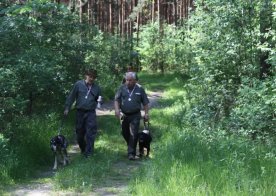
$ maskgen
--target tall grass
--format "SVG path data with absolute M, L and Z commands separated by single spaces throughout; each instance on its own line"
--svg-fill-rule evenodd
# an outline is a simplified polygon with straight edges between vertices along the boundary
M 28 178 L 35 175 L 41 168 L 45 168 L 50 167 L 52 160 L 48 158 L 53 156 L 50 147 L 50 140 L 53 136 L 58 134 L 58 130 L 60 125 L 60 120 L 58 115 L 54 113 L 48 115 L 27 117 L 23 117 L 16 119 L 4 133 L 5 137 L 1 136 L 1 159 L 0 164 L 1 170 L 0 174 L 1 176 L 0 180 L 1 184 L 9 184 L 17 182 Z M 69 131 L 64 129 L 63 135 L 67 136 Z
M 275 195 L 276 189 L 276 160 L 272 150 L 260 143 L 247 140 L 247 139 L 227 134 L 227 131 L 198 130 L 198 127 L 189 125 L 186 121 L 185 113 L 189 108 L 188 102 L 185 98 L 185 91 L 178 80 L 171 80 L 170 86 L 173 88 L 166 88 L 163 99 L 160 103 L 164 107 L 152 110 L 151 115 L 155 140 L 154 142 L 153 159 L 138 173 L 136 178 L 132 181 L 131 188 L 133 195 Z M 166 78 L 159 78 L 159 80 L 166 81 Z
M 126 146 L 120 133 L 120 126 L 119 122 L 114 115 L 107 115 L 98 117 L 99 131 L 95 144 L 95 153 L 90 158 L 86 159 L 78 152 L 78 154 L 69 166 L 65 168 L 60 170 L 56 173 L 54 181 L 57 189 L 71 189 L 75 191 L 83 192 L 87 192 L 92 190 L 104 180 L 106 179 L 106 176 L 110 175 L 111 169 L 112 164 L 118 160 L 123 158 L 126 159 Z
M 196 126 L 191 126 L 185 116 L 189 108 L 189 102 L 185 99 L 186 93 L 182 85 L 186 78 L 174 74 L 162 75 L 139 73 L 140 83 L 146 88 L 147 92 L 156 91 L 163 91 L 163 98 L 159 102 L 159 108 L 151 109 L 150 114 L 151 129 L 153 136 L 151 159 L 144 162 L 145 167 L 141 167 L 131 181 L 130 188 L 132 195 L 274 195 L 276 191 L 276 164 L 275 151 L 261 143 L 250 141 L 244 138 L 231 135 L 225 130 L 202 129 L 200 125 Z M 61 120 L 57 114 L 34 116 L 30 118 L 22 118 L 11 126 L 4 137 L 0 134 L 0 155 L 4 159 L 0 159 L 0 184 L 7 184 L 16 182 L 21 179 L 25 179 L 34 175 L 34 170 L 45 168 L 50 170 L 52 166 L 52 153 L 49 147 L 49 141 L 51 137 L 57 134 Z M 77 150 L 76 155 L 72 156 L 69 166 L 59 169 L 53 179 L 57 189 L 69 189 L 79 192 L 86 192 L 90 191 L 102 183 L 111 175 L 119 175 L 113 174 L 112 165 L 118 161 L 126 160 L 126 147 L 120 132 L 120 126 L 113 114 L 111 116 L 98 116 L 99 133 L 96 139 L 95 155 L 86 160 Z M 70 144 L 74 144 L 74 111 L 66 122 L 62 133 L 70 140 Z
M 0 163 L 0 179 L 1 184 L 8 184 L 12 183 L 13 180 L 12 179 L 10 176 L 10 171 L 11 173 L 13 163 L 12 160 L 14 160 L 14 155 L 11 149 L 8 145 L 8 139 L 5 138 L 3 134 L 0 134 L 0 158 L 1 156 Z

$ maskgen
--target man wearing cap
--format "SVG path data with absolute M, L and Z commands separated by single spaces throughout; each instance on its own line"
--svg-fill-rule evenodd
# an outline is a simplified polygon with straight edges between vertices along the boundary
M 142 86 L 137 83 L 137 76 L 135 72 L 127 72 L 125 75 L 126 82 L 120 86 L 116 93 L 114 105 L 115 109 L 115 116 L 120 119 L 121 117 L 121 111 L 123 114 L 123 118 L 121 126 L 122 126 L 122 134 L 127 144 L 128 148 L 127 153 L 128 151 L 128 156 L 129 160 L 135 160 L 136 152 L 136 148 L 138 140 L 138 135 L 140 123 L 141 115 L 141 106 L 142 104 L 145 112 L 145 121 L 149 120 L 149 106 L 148 108 L 149 101 L 146 93 Z
M 95 110 L 97 106 L 97 101 L 100 95 L 100 87 L 94 82 L 97 76 L 97 71 L 92 69 L 85 70 L 85 79 L 77 81 L 74 85 L 69 95 L 66 100 L 65 105 L 64 115 L 67 116 L 72 105 L 76 100 L 76 110 L 77 108 L 76 117 L 76 131 L 77 141 L 82 153 L 86 158 L 93 154 L 94 148 L 94 143 L 97 132 L 96 115 Z

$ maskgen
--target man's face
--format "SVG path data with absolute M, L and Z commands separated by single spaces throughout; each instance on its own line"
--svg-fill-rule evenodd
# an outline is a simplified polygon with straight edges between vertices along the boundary
M 136 80 L 134 78 L 130 77 L 126 77 L 126 84 L 128 88 L 133 88 L 136 83 Z
M 85 81 L 89 84 L 92 84 L 94 82 L 95 78 L 94 77 L 90 75 L 86 75 L 85 77 L 86 77 Z

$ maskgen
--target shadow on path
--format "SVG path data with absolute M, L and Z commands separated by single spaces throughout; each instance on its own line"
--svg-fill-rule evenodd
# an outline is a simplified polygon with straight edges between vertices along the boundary
M 100 196 L 123 195 L 129 195 L 128 190 L 128 185 L 131 178 L 135 171 L 142 165 L 146 163 L 146 160 L 142 160 L 130 161 L 125 157 L 122 156 L 118 162 L 114 163 L 111 167 L 111 172 L 106 176 L 106 180 L 102 183 L 96 186 L 96 188 L 90 193 L 79 193 L 68 191 L 59 190 L 55 190 L 55 185 L 54 187 L 53 180 L 55 173 L 50 168 L 46 168 L 43 172 L 39 172 L 39 174 L 31 180 L 25 183 L 20 184 L 9 187 L 6 189 L 4 195 L 19 196 L 41 196 L 70 195 L 91 195 Z M 114 102 L 110 101 L 103 104 L 100 110 L 97 110 L 97 116 L 110 115 L 114 115 Z M 149 108 L 158 107 L 158 99 L 162 98 L 162 92 L 153 92 L 148 95 L 150 101 Z M 68 154 L 71 162 L 79 153 L 79 149 L 77 145 L 71 145 L 68 151 Z

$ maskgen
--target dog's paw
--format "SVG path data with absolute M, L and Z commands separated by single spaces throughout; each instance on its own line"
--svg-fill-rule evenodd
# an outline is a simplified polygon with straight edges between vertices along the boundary
M 69 164 L 69 160 L 67 159 L 65 159 L 63 163 L 63 166 L 65 166 Z
M 148 159 L 150 159 L 150 154 L 148 154 L 150 153 L 146 154 L 145 158 Z

